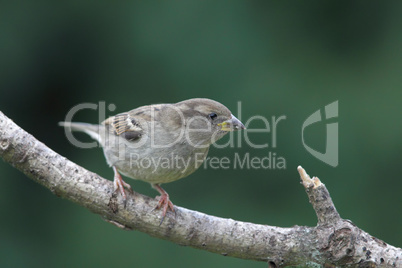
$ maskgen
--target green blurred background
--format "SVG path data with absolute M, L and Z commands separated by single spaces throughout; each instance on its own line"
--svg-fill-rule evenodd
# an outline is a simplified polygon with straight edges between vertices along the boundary
M 165 185 L 174 204 L 213 215 L 251 222 L 285 227 L 316 224 L 315 214 L 299 181 L 296 167 L 300 164 L 312 175 L 320 177 L 329 190 L 340 214 L 371 234 L 395 246 L 402 246 L 402 181 L 397 168 L 401 166 L 402 64 L 402 1 L 312 1 L 306 2 L 284 1 L 134 1 L 130 3 L 89 1 L 2 1 L 0 5 L 0 110 L 22 127 L 57 152 L 88 169 L 108 178 L 112 178 L 112 170 L 107 167 L 101 149 L 79 149 L 69 143 L 57 122 L 62 121 L 69 110 L 78 103 L 114 103 L 118 109 L 107 116 L 146 104 L 175 102 L 194 97 L 206 97 L 222 102 L 238 116 L 237 102 L 242 104 L 241 119 L 245 121 L 256 114 L 266 117 L 286 115 L 287 119 L 278 123 L 276 148 L 254 149 L 243 142 L 241 147 L 210 150 L 209 156 L 233 158 L 235 153 L 261 157 L 273 152 L 286 159 L 286 170 L 270 169 L 201 169 L 184 180 Z M 266 264 L 241 260 L 184 247 L 134 231 L 123 231 L 104 221 L 98 216 L 68 201 L 58 198 L 4 162 L 0 162 L 0 267 L 85 266 L 108 267 L 112 266 L 159 267 L 266 267 Z M 301 140 L 301 126 L 310 114 L 336 100 L 339 104 L 339 166 L 334 168 L 316 159 L 306 151 Z M 325 150 L 325 123 L 312 125 L 306 133 L 306 144 L 321 151 Z M 98 111 L 83 110 L 75 116 L 74 120 L 97 123 Z M 128 180 L 136 191 L 152 196 L 158 195 L 147 183 Z M 268 133 L 250 133 L 250 139 L 255 143 L 271 143 L 272 135 Z M 244 133 L 236 133 L 234 137 L 244 141 Z M 249 127 L 262 127 L 261 122 L 256 122 Z

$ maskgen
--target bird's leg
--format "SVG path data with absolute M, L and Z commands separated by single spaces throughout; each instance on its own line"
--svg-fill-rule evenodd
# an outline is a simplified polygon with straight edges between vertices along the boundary
M 124 187 L 128 189 L 132 194 L 133 192 L 133 191 L 131 187 L 128 183 L 124 182 L 120 174 L 115 166 L 113 166 L 114 176 L 114 183 L 113 181 L 114 186 L 114 190 L 115 192 L 119 190 L 123 198 L 124 206 L 125 208 L 126 206 L 126 194 L 124 188 Z
M 156 209 L 158 209 L 163 208 L 162 217 L 160 224 L 162 224 L 163 221 L 166 215 L 168 209 L 169 209 L 173 212 L 175 212 L 173 203 L 170 201 L 168 193 L 158 184 L 152 184 L 152 187 L 158 191 L 161 195 L 159 199 L 158 206 L 157 204 Z

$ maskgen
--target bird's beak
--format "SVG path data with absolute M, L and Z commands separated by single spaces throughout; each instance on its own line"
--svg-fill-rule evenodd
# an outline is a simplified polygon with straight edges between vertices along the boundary
M 226 131 L 233 131 L 238 130 L 245 129 L 245 126 L 233 115 L 230 116 L 232 117 L 228 120 L 218 124 L 218 126 L 221 126 L 221 130 Z

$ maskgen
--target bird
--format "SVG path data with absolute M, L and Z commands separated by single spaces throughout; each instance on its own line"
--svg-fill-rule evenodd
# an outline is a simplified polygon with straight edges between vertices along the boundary
M 158 191 L 160 195 L 156 209 L 162 209 L 162 218 L 160 224 L 162 224 L 168 210 L 175 212 L 174 206 L 167 192 L 162 188 L 161 184 L 172 182 L 188 176 L 199 168 L 207 157 L 210 146 L 229 132 L 245 129 L 243 123 L 235 117 L 227 107 L 216 101 L 205 98 L 193 98 L 176 103 L 154 104 L 141 107 L 109 117 L 99 124 L 94 124 L 74 122 L 60 122 L 59 125 L 64 126 L 67 131 L 75 131 L 84 132 L 97 141 L 102 148 L 107 162 L 114 172 L 114 192 L 119 191 L 126 206 L 126 194 L 125 189 L 132 192 L 131 186 L 123 180 L 121 174 L 133 179 L 141 180 L 150 183 L 152 187 Z

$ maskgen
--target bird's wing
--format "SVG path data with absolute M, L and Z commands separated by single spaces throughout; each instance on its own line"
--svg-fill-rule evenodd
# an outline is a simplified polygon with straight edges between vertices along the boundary
M 127 140 L 132 141 L 139 139 L 142 135 L 143 134 L 143 130 L 141 127 L 134 118 L 131 117 L 129 113 L 122 113 L 108 118 L 101 124 L 104 124 L 110 133 L 112 133 L 118 136 L 122 136 L 123 137 Z
M 143 106 L 135 109 L 128 112 L 122 113 L 108 118 L 101 124 L 105 125 L 110 132 L 116 135 L 121 136 L 130 141 L 134 141 L 139 139 L 144 133 L 148 126 L 147 126 L 155 117 L 161 109 L 161 105 L 151 105 L 147 106 Z

